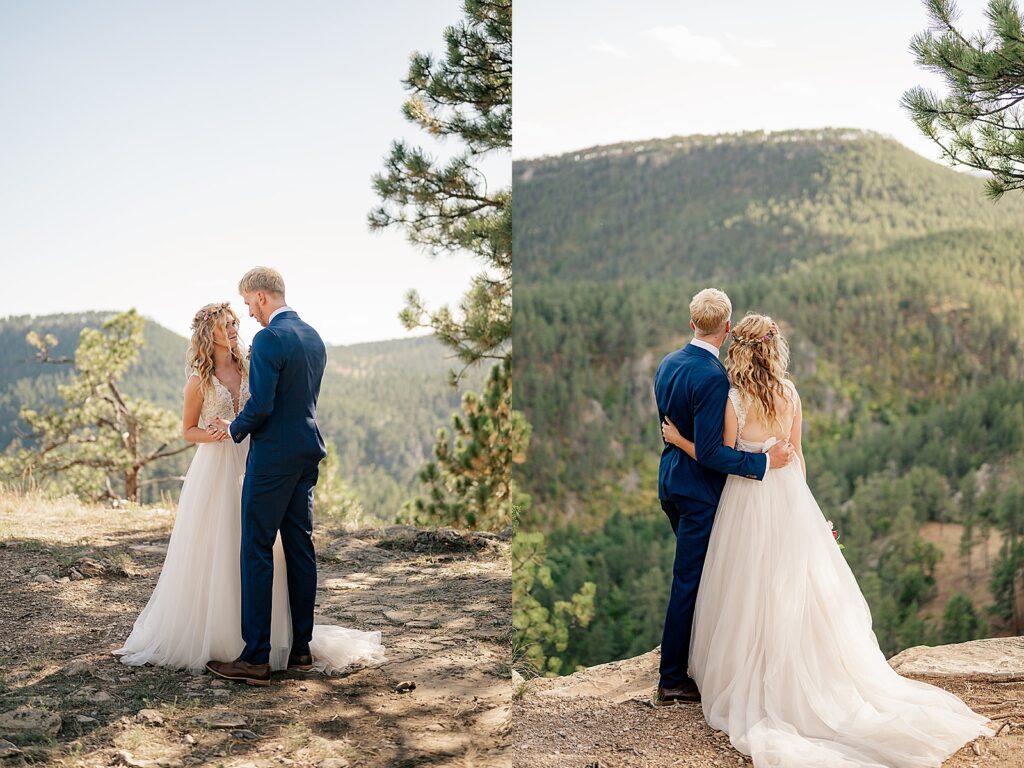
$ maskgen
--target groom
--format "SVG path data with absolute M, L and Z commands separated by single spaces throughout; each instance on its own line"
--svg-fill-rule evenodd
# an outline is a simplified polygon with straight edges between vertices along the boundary
M 292 632 L 288 669 L 308 670 L 313 667 L 309 647 L 312 634 L 317 577 L 312 535 L 313 490 L 318 478 L 318 464 L 327 454 L 315 420 L 317 400 L 326 363 L 326 348 L 318 333 L 285 304 L 285 284 L 279 272 L 258 266 L 243 277 L 238 287 L 251 315 L 264 327 L 252 340 L 249 378 L 250 398 L 233 422 L 217 421 L 236 443 L 251 436 L 241 500 L 241 627 L 245 648 L 235 661 L 209 661 L 207 669 L 218 676 L 255 685 L 270 684 L 269 664 L 273 574 L 273 546 L 280 531 L 286 564 Z
M 724 292 L 708 287 L 694 296 L 689 307 L 694 338 L 689 344 L 665 357 L 656 371 L 654 386 L 660 421 L 670 418 L 682 435 L 695 443 L 697 462 L 675 446 L 665 443 L 659 468 L 659 498 L 677 539 L 670 598 L 661 647 L 660 679 L 654 703 L 660 706 L 682 701 L 700 701 L 699 691 L 687 670 L 695 602 L 716 510 L 728 473 L 762 481 L 770 468 L 784 467 L 794 455 L 790 445 L 777 444 L 766 454 L 738 451 L 723 445 L 724 413 L 730 385 L 726 370 L 719 360 L 719 349 L 731 330 L 732 303 Z

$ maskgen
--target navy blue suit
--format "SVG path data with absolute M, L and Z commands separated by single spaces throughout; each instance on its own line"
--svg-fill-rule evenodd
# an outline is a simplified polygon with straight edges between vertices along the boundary
M 241 500 L 241 626 L 245 647 L 240 658 L 250 664 L 263 664 L 269 661 L 273 575 L 273 546 L 279 531 L 285 556 L 293 638 L 291 650 L 293 654 L 309 654 L 317 581 L 315 555 L 312 540 L 313 491 L 318 477 L 318 464 L 326 455 L 324 443 L 315 420 L 317 400 L 326 363 L 326 348 L 318 333 L 290 310 L 278 314 L 253 338 L 249 375 L 250 399 L 229 427 L 235 443 L 251 436 Z
M 659 498 L 676 536 L 676 549 L 671 592 L 661 647 L 660 685 L 665 688 L 678 688 L 686 679 L 695 602 L 716 510 L 728 473 L 761 480 L 768 469 L 768 455 L 738 451 L 723 445 L 724 413 L 730 385 L 725 368 L 714 354 L 692 343 L 664 357 L 656 371 L 654 386 L 660 421 L 667 415 L 683 436 L 695 443 L 696 462 L 680 449 L 670 444 L 664 446 L 659 469 Z

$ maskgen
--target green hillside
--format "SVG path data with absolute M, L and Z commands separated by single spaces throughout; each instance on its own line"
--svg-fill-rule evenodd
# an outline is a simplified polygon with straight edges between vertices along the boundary
M 876 134 L 858 131 L 832 130 L 679 137 L 591 148 L 556 157 L 514 163 L 515 206 L 514 235 L 517 281 L 521 284 L 551 279 L 604 281 L 625 278 L 732 280 L 752 273 L 773 274 L 805 259 L 833 259 L 849 251 L 877 249 L 903 239 L 959 229 L 990 229 L 1024 224 L 1024 199 L 1011 196 L 994 205 L 983 198 L 983 181 L 943 168 Z
M 451 365 L 447 351 L 432 336 L 328 347 L 328 362 L 318 407 L 318 419 L 325 437 L 333 441 L 338 448 L 340 474 L 356 491 L 367 512 L 382 520 L 393 520 L 399 508 L 417 487 L 414 475 L 431 455 L 437 431 L 459 407 L 461 393 L 448 385 L 447 373 Z M 24 339 L 29 330 L 54 334 L 60 342 L 52 354 L 72 356 L 82 327 L 98 327 L 111 313 L 94 312 L 33 317 L 22 316 L 0 319 L 0 446 L 7 446 L 24 426 L 18 417 L 21 407 L 57 402 L 57 385 L 67 374 L 67 367 L 38 363 Z M 145 328 L 146 344 L 125 379 L 125 390 L 131 394 L 146 398 L 178 414 L 185 380 L 186 339 L 149 320 Z M 156 474 L 169 478 L 158 486 L 174 495 L 191 453 L 163 462 Z M 477 388 L 484 378 L 481 371 L 471 371 L 463 382 L 463 388 Z
M 812 131 L 673 139 L 597 149 L 516 164 L 515 406 L 525 411 L 534 428 L 528 461 L 516 469 L 518 480 L 534 499 L 531 524 L 551 532 L 551 564 L 558 586 L 548 598 L 567 597 L 587 578 L 598 583 L 598 616 L 588 628 L 576 632 L 564 657 L 569 665 L 598 663 L 648 649 L 660 640 L 673 538 L 657 502 L 656 477 L 661 445 L 651 383 L 660 358 L 689 339 L 687 301 L 696 290 L 711 283 L 730 292 L 736 318 L 752 309 L 777 318 L 792 344 L 792 374 L 804 398 L 809 479 L 822 507 L 846 537 L 848 557 L 872 606 L 880 640 L 888 653 L 950 633 L 1008 632 L 1014 625 L 1011 575 L 1023 558 L 1017 548 L 1019 467 L 1024 466 L 1024 436 L 1020 382 L 1024 375 L 1024 205 L 1016 198 L 989 203 L 978 180 L 928 162 L 888 139 L 859 132 Z M 955 616 L 927 623 L 923 614 L 942 615 L 945 606 L 934 606 L 936 558 L 961 559 L 960 550 L 943 552 L 917 534 L 927 521 L 964 525 L 963 552 L 988 528 L 1005 537 L 1009 550 L 970 578 L 996 578 L 995 594 L 973 608 L 981 623 Z

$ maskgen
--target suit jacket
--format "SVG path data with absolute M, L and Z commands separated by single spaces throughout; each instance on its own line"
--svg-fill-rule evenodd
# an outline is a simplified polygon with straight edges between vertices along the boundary
M 768 468 L 768 455 L 739 451 L 723 445 L 724 411 L 730 386 L 725 368 L 715 355 L 697 346 L 690 344 L 664 357 L 657 370 L 654 385 L 660 421 L 667 415 L 683 436 L 695 443 L 696 462 L 680 449 L 670 444 L 664 446 L 659 469 L 659 498 L 663 500 L 672 498 L 682 501 L 690 500 L 704 505 L 717 506 L 728 474 L 762 480 Z
M 326 362 L 326 348 L 318 333 L 292 310 L 279 313 L 253 338 L 249 374 L 249 400 L 230 426 L 231 437 L 236 443 L 251 435 L 246 472 L 260 474 L 287 474 L 318 464 L 326 455 L 325 445 L 316 422 L 316 406 Z

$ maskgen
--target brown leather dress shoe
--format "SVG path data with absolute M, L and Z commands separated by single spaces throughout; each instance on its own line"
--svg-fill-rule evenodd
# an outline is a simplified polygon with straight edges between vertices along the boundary
M 313 660 L 311 655 L 300 655 L 290 654 L 288 659 L 287 668 L 289 670 L 302 671 L 309 671 L 313 669 Z
M 213 674 L 229 680 L 244 682 L 250 685 L 265 686 L 270 685 L 270 664 L 250 664 L 238 659 L 230 662 L 211 661 L 206 664 L 206 669 Z
M 668 688 L 658 687 L 653 702 L 655 706 L 670 706 L 677 703 L 690 702 L 700 702 L 701 698 L 699 690 L 692 682 L 689 681 L 678 688 Z

